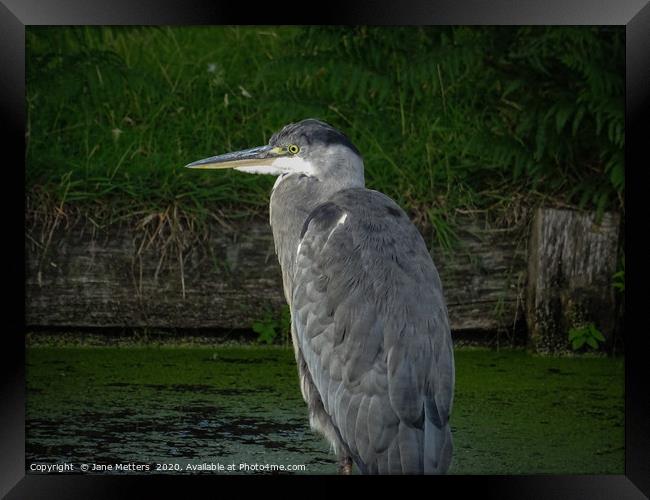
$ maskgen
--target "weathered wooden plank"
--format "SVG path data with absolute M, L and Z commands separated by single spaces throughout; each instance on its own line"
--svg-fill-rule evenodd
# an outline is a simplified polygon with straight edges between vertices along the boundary
M 112 226 L 94 233 L 86 230 L 87 224 L 81 220 L 67 228 L 55 228 L 46 251 L 34 242 L 45 241 L 43 228 L 35 223 L 27 228 L 26 295 L 26 321 L 29 326 L 92 327 L 133 327 L 235 329 L 247 328 L 270 309 L 278 309 L 284 305 L 281 279 L 269 226 L 266 221 L 255 220 L 240 224 L 236 229 L 228 230 L 216 224 L 208 226 L 203 238 L 190 239 L 186 237 L 166 240 L 164 234 L 147 247 L 142 229 L 125 224 Z M 444 284 L 452 330 L 492 330 L 511 329 L 520 308 L 526 268 L 526 252 L 517 229 L 495 229 L 477 218 L 468 217 L 462 221 L 457 248 L 446 253 L 435 247 L 432 253 Z
M 618 245 L 619 219 L 617 214 L 606 213 L 601 222 L 597 223 L 595 214 L 563 209 L 539 209 L 535 215 L 531 233 L 526 308 L 526 315 L 531 342 L 537 351 L 552 352 L 566 349 L 568 345 L 568 333 L 570 329 L 591 322 L 610 340 L 615 325 L 615 300 L 612 279 L 615 271 Z

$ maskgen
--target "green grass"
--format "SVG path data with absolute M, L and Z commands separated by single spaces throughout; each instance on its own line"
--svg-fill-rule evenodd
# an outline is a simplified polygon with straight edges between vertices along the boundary
M 271 179 L 225 173 L 221 176 L 197 175 L 180 167 L 199 157 L 265 142 L 273 129 L 269 124 L 283 121 L 269 117 L 259 120 L 263 109 L 255 109 L 264 98 L 263 92 L 253 82 L 262 47 L 272 51 L 279 41 L 291 36 L 291 29 L 279 36 L 264 30 L 191 28 L 175 29 L 81 29 L 33 29 L 28 36 L 31 57 L 28 99 L 29 108 L 28 186 L 53 194 L 57 202 L 72 203 L 102 201 L 131 213 L 138 210 L 161 210 L 173 204 L 199 211 L 208 203 L 235 204 L 257 207 L 265 206 Z M 232 48 L 241 46 L 256 47 L 251 56 Z M 244 97 L 240 85 L 257 93 L 253 98 Z M 59 50 L 50 51 L 52 43 Z
M 99 225 L 120 218 L 172 212 L 200 218 L 214 214 L 232 217 L 265 212 L 273 178 L 229 172 L 193 172 L 180 168 L 188 162 L 214 154 L 267 143 L 269 136 L 286 123 L 309 117 L 320 117 L 345 131 L 365 156 L 367 186 L 385 192 L 410 211 L 421 226 L 432 226 L 444 246 L 453 241 L 454 210 L 493 207 L 506 210 L 524 200 L 529 204 L 559 201 L 601 208 L 622 207 L 624 180 L 622 169 L 623 131 L 622 30 L 591 28 L 337 28 L 267 27 L 61 28 L 29 27 L 27 34 L 27 191 L 32 217 L 83 208 Z
M 306 473 L 335 473 L 335 460 L 324 441 L 308 429 L 306 407 L 299 393 L 293 350 L 276 347 L 202 347 L 31 347 L 27 349 L 27 460 L 47 463 L 118 462 L 197 464 L 203 461 L 308 465 Z M 585 357 L 546 358 L 512 350 L 456 349 L 456 387 L 452 423 L 455 447 L 452 474 L 622 474 L 624 470 L 624 362 L 623 358 Z

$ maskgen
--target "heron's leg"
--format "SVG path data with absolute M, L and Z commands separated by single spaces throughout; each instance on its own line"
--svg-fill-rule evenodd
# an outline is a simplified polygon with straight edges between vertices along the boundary
M 351 457 L 347 456 L 339 457 L 338 468 L 338 473 L 341 475 L 351 475 L 353 463 Z

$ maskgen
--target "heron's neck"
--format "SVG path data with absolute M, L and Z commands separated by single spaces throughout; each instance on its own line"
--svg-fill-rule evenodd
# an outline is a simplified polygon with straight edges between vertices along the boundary
M 336 182 L 329 180 L 322 180 L 302 174 L 285 174 L 276 181 L 270 198 L 270 223 L 272 228 L 276 252 L 282 269 L 285 297 L 291 305 L 293 267 L 296 259 L 296 253 L 302 227 L 309 214 L 319 205 L 327 201 L 334 193 L 344 189 L 355 188 L 364 188 L 363 180 L 356 179 L 346 182 L 344 178 Z
M 273 212 L 275 208 L 285 216 L 295 216 L 301 227 L 304 220 L 314 208 L 328 200 L 334 193 L 346 189 L 365 187 L 364 169 L 363 160 L 359 155 L 351 154 L 348 148 L 342 146 L 328 148 L 328 155 L 314 155 L 313 163 L 309 163 L 308 173 L 290 173 L 279 176 L 274 185 L 271 197 L 271 223 L 273 227 Z

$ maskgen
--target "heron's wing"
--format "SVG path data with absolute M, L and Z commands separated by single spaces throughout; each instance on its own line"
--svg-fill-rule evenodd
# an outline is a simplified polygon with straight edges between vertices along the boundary
M 326 411 L 359 465 L 370 472 L 433 472 L 446 470 L 451 452 L 448 418 L 452 403 L 454 379 L 453 357 L 446 310 L 439 278 L 423 240 L 404 212 L 389 198 L 377 192 L 363 189 L 341 191 L 310 213 L 303 226 L 297 251 L 293 282 L 292 315 L 300 350 Z

